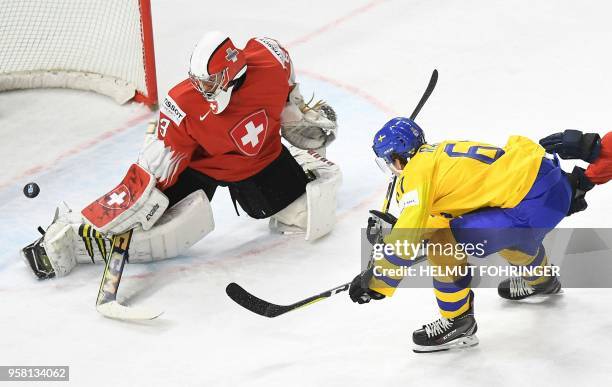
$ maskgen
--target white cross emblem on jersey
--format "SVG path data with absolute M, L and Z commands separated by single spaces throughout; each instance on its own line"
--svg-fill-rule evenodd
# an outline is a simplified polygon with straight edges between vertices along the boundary
M 261 109 L 248 115 L 235 125 L 229 132 L 231 138 L 240 152 L 248 156 L 253 156 L 257 155 L 265 144 L 268 127 L 268 118 L 265 109 Z
M 260 142 L 258 136 L 264 129 L 263 125 L 261 124 L 257 126 L 254 125 L 253 121 L 249 121 L 245 126 L 247 132 L 241 139 L 243 145 L 250 143 L 254 147 Z
M 238 51 L 231 48 L 229 48 L 226 50 L 227 56 L 226 54 L 226 59 L 227 61 L 231 61 L 235 63 L 237 61 Z
M 118 194 L 114 192 L 110 194 L 110 199 L 107 203 L 107 205 L 111 206 L 117 204 L 117 205 L 121 205 L 124 201 L 125 195 L 126 197 L 126 192 L 122 192 Z

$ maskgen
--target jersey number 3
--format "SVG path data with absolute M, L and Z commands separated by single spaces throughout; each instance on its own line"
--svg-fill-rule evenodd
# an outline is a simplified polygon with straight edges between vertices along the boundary
M 465 157 L 473 159 L 487 164 L 491 164 L 494 162 L 505 153 L 503 149 L 497 148 L 495 147 L 478 145 L 470 146 L 467 152 L 455 152 L 454 148 L 456 144 L 451 143 L 446 145 L 444 150 L 446 154 L 450 157 Z M 479 152 L 483 150 L 495 150 L 495 154 L 491 157 Z
M 162 118 L 159 122 L 158 131 L 159 135 L 162 139 L 166 136 L 167 130 L 169 126 L 170 122 L 168 119 L 164 118 Z

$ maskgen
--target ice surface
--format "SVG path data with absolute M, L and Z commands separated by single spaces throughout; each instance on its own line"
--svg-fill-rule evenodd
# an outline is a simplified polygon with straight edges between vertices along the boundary
M 123 302 L 165 309 L 163 317 L 148 324 L 129 324 L 105 319 L 95 312 L 94 303 L 102 267 L 83 265 L 66 278 L 37 283 L 19 259 L 16 251 L 36 237 L 36 225 L 47 225 L 58 202 L 64 200 L 77 209 L 113 187 L 136 157 L 150 113 L 140 105 L 117 106 L 107 97 L 67 90 L 21 91 L 0 94 L 0 311 L 0 365 L 70 365 L 73 385 L 221 386 L 470 385 L 602 385 L 610 378 L 611 291 L 569 288 L 564 295 L 534 306 L 500 301 L 494 290 L 475 290 L 480 343 L 474 350 L 418 356 L 410 351 L 412 330 L 438 317 L 431 289 L 402 289 L 391 299 L 360 307 L 349 302 L 345 294 L 275 319 L 262 318 L 240 308 L 225 296 L 224 286 L 233 280 L 263 298 L 286 304 L 350 280 L 359 270 L 359 227 L 365 223 L 368 208 L 378 208 L 387 184 L 371 159 L 370 137 L 393 114 L 410 114 L 434 67 L 441 71 L 437 88 L 418 118 L 429 140 L 474 139 L 502 145 L 510 134 L 525 134 L 535 139 L 563 128 L 606 131 L 612 126 L 610 111 L 612 97 L 610 3 L 559 1 L 309 1 L 298 10 L 294 1 L 245 2 L 153 1 L 153 11 L 158 77 L 161 94 L 184 76 L 191 46 L 206 29 L 225 29 L 242 45 L 249 36 L 265 35 L 287 43 L 306 96 L 314 92 L 335 107 L 341 120 L 339 138 L 329 150 L 329 158 L 342 166 L 345 180 L 340 193 L 340 223 L 331 235 L 312 244 L 298 236 L 284 237 L 268 233 L 267 222 L 235 216 L 227 191 L 219 190 L 213 202 L 217 229 L 182 257 L 162 263 L 128 266 L 118 296 Z M 590 209 L 565 220 L 563 227 L 611 227 L 610 185 L 589 193 Z M 35 199 L 25 199 L 20 190 L 27 181 L 38 181 L 42 193 Z

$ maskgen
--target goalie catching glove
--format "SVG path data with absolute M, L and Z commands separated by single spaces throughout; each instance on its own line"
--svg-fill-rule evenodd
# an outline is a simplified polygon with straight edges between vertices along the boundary
M 324 157 L 325 155 L 325 147 L 335 140 L 337 133 L 337 117 L 335 112 L 332 107 L 323 101 L 319 101 L 311 105 L 313 99 L 306 103 L 299 89 L 299 84 L 295 84 L 289 95 L 287 104 L 281 114 L 281 134 L 289 143 L 301 149 L 308 150 L 315 150 Z

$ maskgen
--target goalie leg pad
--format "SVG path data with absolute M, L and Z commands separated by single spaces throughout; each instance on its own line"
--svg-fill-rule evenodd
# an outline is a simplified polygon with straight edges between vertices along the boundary
M 167 210 L 152 229 L 145 231 L 139 228 L 135 230 L 129 251 L 129 262 L 135 263 L 156 261 L 176 257 L 184 252 L 208 234 L 214 230 L 214 222 L 212 210 L 210 203 L 204 191 L 199 190 L 192 193 Z
M 336 173 L 320 177 L 306 185 L 307 193 L 308 225 L 305 238 L 307 241 L 315 240 L 331 232 L 336 222 L 336 194 L 341 181 L 341 174 L 339 168 L 336 167 Z
M 289 234 L 302 233 L 306 232 L 308 223 L 307 194 L 304 194 L 289 205 L 271 217 L 269 225 L 272 230 L 278 232 L 285 234 Z
M 288 149 L 307 174 L 316 177 L 306 185 L 306 194 L 299 198 L 290 205 L 272 217 L 270 224 L 272 229 L 285 232 L 283 228 L 287 229 L 293 227 L 301 230 L 306 233 L 305 239 L 309 241 L 315 240 L 325 235 L 331 231 L 336 221 L 336 193 L 342 180 L 342 175 L 338 166 L 315 152 L 302 150 L 291 145 Z
M 66 276 L 77 264 L 76 256 L 74 253 L 74 247 L 77 242 L 77 236 L 78 225 L 82 224 L 82 219 L 78 214 L 74 212 L 63 202 L 56 210 L 53 222 L 47 229 L 43 237 L 41 245 L 54 272 L 56 277 Z
M 167 210 L 163 214 L 154 227 L 148 230 L 144 230 L 140 227 L 135 227 L 129 249 L 129 263 L 143 263 L 157 261 L 178 256 L 214 230 L 214 222 L 212 210 L 209 200 L 203 190 L 197 190 L 189 195 Z M 103 262 L 102 249 L 96 248 L 99 244 L 94 244 L 94 255 L 90 257 L 86 243 L 80 242 L 75 245 L 75 252 L 79 263 Z M 107 247 L 110 248 L 110 240 L 106 239 Z
M 152 229 L 145 231 L 140 227 L 135 228 L 129 251 L 129 261 L 133 263 L 157 261 L 168 258 L 176 257 L 200 240 L 214 229 L 214 221 L 210 203 L 204 191 L 198 190 L 189 195 L 167 210 Z M 44 235 L 42 245 L 57 277 L 66 276 L 79 263 L 103 263 L 106 255 L 110 248 L 110 239 L 105 238 L 90 225 L 82 223 L 82 218 L 73 212 L 69 210 L 56 218 Z

